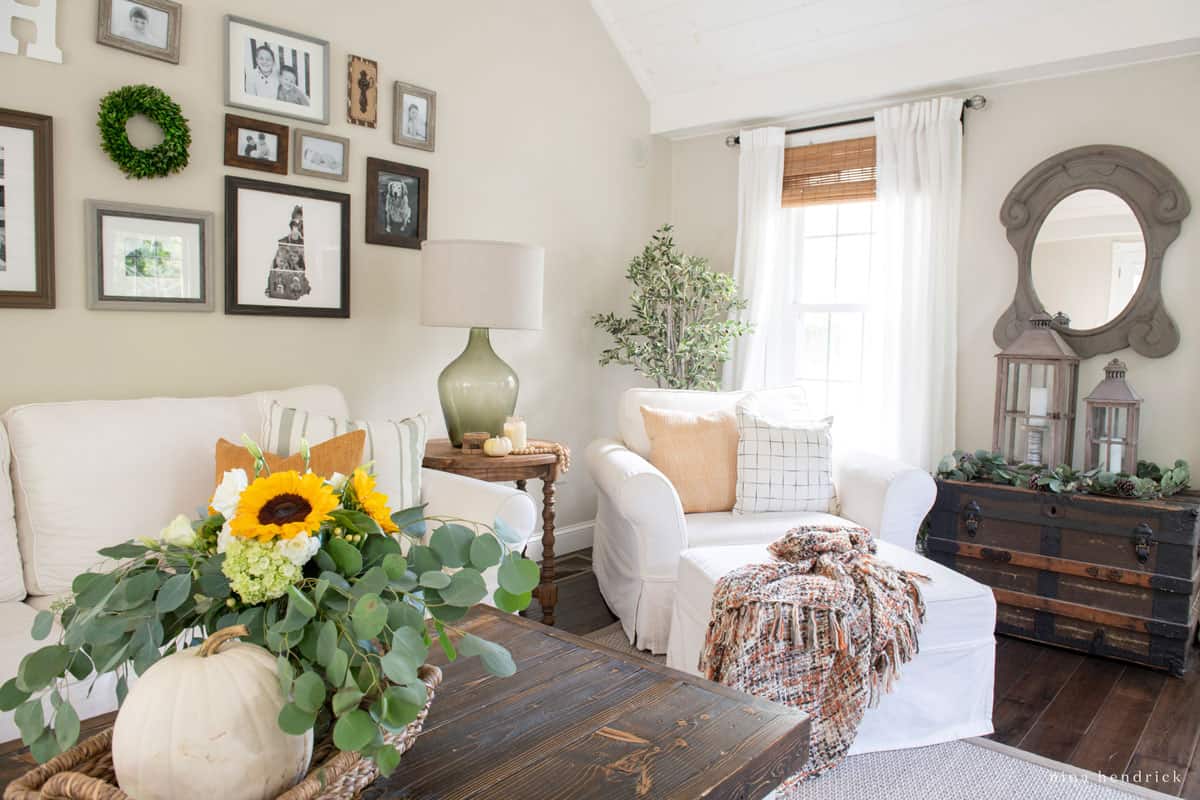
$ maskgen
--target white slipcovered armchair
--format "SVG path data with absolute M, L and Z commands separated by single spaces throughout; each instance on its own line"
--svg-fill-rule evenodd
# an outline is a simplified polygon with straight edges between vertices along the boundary
M 848 520 L 868 528 L 880 539 L 913 551 L 918 527 L 936 497 L 931 476 L 914 467 L 870 454 L 839 452 L 834 435 L 834 480 L 842 517 L 816 512 L 780 512 L 757 514 L 722 512 L 684 514 L 678 495 L 668 479 L 647 460 L 651 449 L 640 411 L 641 406 L 701 413 L 733 408 L 748 393 L 645 389 L 629 389 L 621 397 L 618 422 L 620 440 L 602 439 L 592 442 L 586 453 L 587 465 L 599 489 L 593 561 L 600 588 L 633 645 L 660 655 L 667 650 L 681 552 L 691 548 L 769 543 L 799 524 Z M 755 402 L 765 414 L 785 419 L 803 415 L 803 394 L 798 390 L 781 389 L 755 393 Z

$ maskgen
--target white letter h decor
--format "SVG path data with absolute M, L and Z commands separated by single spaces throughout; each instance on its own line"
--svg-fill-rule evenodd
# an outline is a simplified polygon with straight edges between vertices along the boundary
M 57 0 L 41 0 L 39 5 L 34 6 L 13 0 L 0 0 L 0 53 L 19 54 L 19 43 L 12 31 L 14 19 L 20 18 L 33 23 L 37 32 L 33 41 L 27 44 L 25 56 L 56 63 L 63 63 L 63 54 L 56 44 Z

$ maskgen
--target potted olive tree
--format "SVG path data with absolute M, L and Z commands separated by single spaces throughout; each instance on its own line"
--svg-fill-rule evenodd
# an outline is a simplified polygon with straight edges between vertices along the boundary
M 611 313 L 593 315 L 594 324 L 614 337 L 613 346 L 601 351 L 600 366 L 613 363 L 628 365 L 654 381 L 658 387 L 713 390 L 719 388 L 723 364 L 729 359 L 731 346 L 736 338 L 752 330 L 752 326 L 738 318 L 749 302 L 739 296 L 733 276 L 711 270 L 706 259 L 684 254 L 673 242 L 671 224 L 660 226 L 642 253 L 631 261 L 625 276 L 635 285 L 630 299 L 632 315 L 624 318 Z

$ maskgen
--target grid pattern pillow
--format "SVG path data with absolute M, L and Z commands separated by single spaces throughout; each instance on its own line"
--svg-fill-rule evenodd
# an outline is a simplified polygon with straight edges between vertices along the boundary
M 388 495 L 388 504 L 394 512 L 419 505 L 421 501 L 421 471 L 427 435 L 427 421 L 423 415 L 395 420 L 350 420 L 313 413 L 299 409 L 285 407 L 275 401 L 269 414 L 267 438 L 264 449 L 284 457 L 298 453 L 301 437 L 311 443 L 322 442 L 351 431 L 366 431 L 366 443 L 363 453 L 363 463 L 372 462 L 378 490 Z
M 737 475 L 735 513 L 799 511 L 835 512 L 836 499 L 832 478 L 832 461 L 831 418 L 795 426 L 779 424 L 756 414 L 740 403 L 736 410 L 739 439 L 737 458 Z

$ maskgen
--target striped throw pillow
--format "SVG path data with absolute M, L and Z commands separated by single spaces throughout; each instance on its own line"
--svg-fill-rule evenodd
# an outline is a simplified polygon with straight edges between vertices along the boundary
M 421 471 L 427 435 L 427 421 L 423 415 L 396 420 L 350 420 L 307 412 L 301 409 L 285 407 L 275 401 L 269 417 L 267 439 L 263 449 L 286 457 L 299 451 L 301 437 L 314 445 L 350 431 L 363 430 L 367 433 L 363 454 L 364 462 L 372 462 L 378 489 L 387 495 L 389 505 L 395 512 L 421 504 Z
M 737 473 L 735 513 L 750 513 L 795 511 L 836 512 L 836 498 L 832 475 L 832 446 L 831 435 L 832 417 L 800 425 L 786 425 L 769 420 L 750 411 L 743 402 L 736 407 L 738 434 Z

